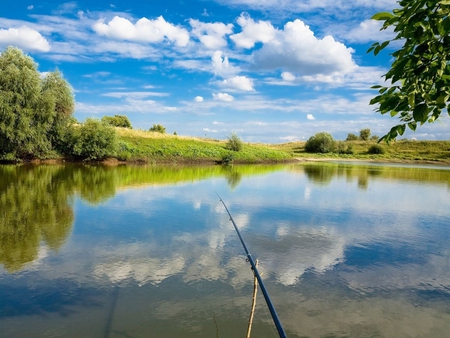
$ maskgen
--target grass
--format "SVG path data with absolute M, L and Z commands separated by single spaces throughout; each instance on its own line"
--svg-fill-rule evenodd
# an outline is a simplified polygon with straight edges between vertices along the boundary
M 121 128 L 116 128 L 119 138 L 119 148 L 117 152 L 117 156 L 119 160 L 132 161 L 138 161 L 160 163 L 224 163 L 267 163 L 284 162 L 293 160 L 292 155 L 287 153 L 282 150 L 272 148 L 266 145 L 254 144 L 243 144 L 241 151 L 234 151 L 227 149 L 227 141 L 223 141 L 204 138 L 189 137 Z
M 352 149 L 353 154 L 340 154 L 336 153 L 316 154 L 306 153 L 304 149 L 305 142 L 292 142 L 274 146 L 274 148 L 291 154 L 297 158 L 313 158 L 322 159 L 326 158 L 345 159 L 371 160 L 386 161 L 403 161 L 407 162 L 411 161 L 420 162 L 434 162 L 446 164 L 450 164 L 450 141 L 425 141 L 401 140 L 393 142 L 389 145 L 383 142 L 377 144 L 383 148 L 384 154 L 369 154 L 369 148 L 377 143 L 376 141 L 361 141 L 341 141 L 344 146 Z
M 352 150 L 348 153 L 338 153 L 314 154 L 305 152 L 305 142 L 293 142 L 275 145 L 255 143 L 244 143 L 241 151 L 234 151 L 227 149 L 227 140 L 221 140 L 165 134 L 140 130 L 121 128 L 116 128 L 119 138 L 119 148 L 117 154 L 119 160 L 135 162 L 164 163 L 276 163 L 307 159 L 314 159 L 318 160 L 329 159 L 385 161 L 392 162 L 422 162 L 450 164 L 450 141 L 424 141 L 400 140 L 389 145 L 382 142 L 378 144 L 383 149 L 383 153 L 377 154 L 369 154 L 369 148 L 376 145 L 376 141 L 338 141 L 341 149 Z

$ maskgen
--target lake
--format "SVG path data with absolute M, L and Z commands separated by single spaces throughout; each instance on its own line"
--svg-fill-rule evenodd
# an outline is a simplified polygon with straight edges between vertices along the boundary
M 360 163 L 300 163 L 284 165 L 232 166 L 113 166 L 80 165 L 0 166 L 0 337 L 245 337 L 252 299 L 253 275 L 238 237 L 216 193 L 220 195 L 230 211 L 253 257 L 259 259 L 259 269 L 288 337 L 450 337 L 450 167 Z M 277 333 L 262 295 L 259 291 L 251 337 L 276 337 Z

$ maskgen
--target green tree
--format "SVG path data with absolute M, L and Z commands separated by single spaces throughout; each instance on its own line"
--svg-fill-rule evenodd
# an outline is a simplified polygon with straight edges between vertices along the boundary
M 57 70 L 53 72 L 48 73 L 42 81 L 42 92 L 44 96 L 48 95 L 53 105 L 54 117 L 49 135 L 50 141 L 53 147 L 58 150 L 64 152 L 65 144 L 68 130 L 72 125 L 72 115 L 74 111 L 75 105 L 73 90 L 69 83 L 64 79 L 62 74 Z
M 450 106 L 449 102 L 450 90 L 450 0 L 403 0 L 399 2 L 400 8 L 391 12 L 383 12 L 375 14 L 371 19 L 384 21 L 381 31 L 393 26 L 396 35 L 393 39 L 380 43 L 374 43 L 368 50 L 376 55 L 392 41 L 404 43 L 402 47 L 391 54 L 394 60 L 389 71 L 383 75 L 388 85 L 371 87 L 379 90 L 379 94 L 371 100 L 371 104 L 377 104 L 376 110 L 382 114 L 388 113 L 392 116 L 398 116 L 400 124 L 396 125 L 385 135 L 381 139 L 389 141 L 404 133 L 407 125 L 414 132 L 418 125 L 422 125 L 427 122 L 431 123 L 440 117 L 443 111 L 450 114 Z
M 159 124 L 153 124 L 153 125 L 149 130 L 149 131 L 154 132 L 162 133 L 162 134 L 166 133 L 166 129 L 163 125 Z
M 52 151 L 60 146 L 74 109 L 74 100 L 71 87 L 63 78 L 59 71 L 50 72 L 41 80 L 37 67 L 32 58 L 23 54 L 19 48 L 9 47 L 0 54 L 0 159 L 15 160 L 37 157 L 42 158 L 52 155 Z
M 227 145 L 226 147 L 231 150 L 234 151 L 238 151 L 242 150 L 243 144 L 240 138 L 234 133 L 232 133 L 228 138 Z
M 41 95 L 41 88 L 40 79 L 36 64 L 29 56 L 24 55 L 20 49 L 9 47 L 0 54 L 0 156 L 5 159 L 14 160 L 20 158 L 34 157 L 34 155 L 43 156 L 51 149 L 50 143 L 46 136 L 53 119 L 51 96 L 46 95 L 44 100 Z
M 349 133 L 346 139 L 346 141 L 354 141 L 358 140 L 358 136 L 357 135 L 353 133 Z
M 360 139 L 364 141 L 365 141 L 369 140 L 371 133 L 370 129 L 368 128 L 364 128 L 366 129 L 361 129 L 360 132 Z
M 106 116 L 102 117 L 101 121 L 102 121 L 116 127 L 119 127 L 132 129 L 132 126 L 130 121 L 127 116 L 123 115 L 114 115 L 114 117 L 108 116 Z
M 74 128 L 71 138 L 72 155 L 87 160 L 100 160 L 110 156 L 114 156 L 117 148 L 117 137 L 115 129 L 111 126 L 97 119 L 88 118 L 81 126 Z
M 331 152 L 334 150 L 335 146 L 335 141 L 332 136 L 331 134 L 324 132 L 320 132 L 312 136 L 308 139 L 305 145 L 305 150 L 306 152 L 315 153 L 326 153 Z

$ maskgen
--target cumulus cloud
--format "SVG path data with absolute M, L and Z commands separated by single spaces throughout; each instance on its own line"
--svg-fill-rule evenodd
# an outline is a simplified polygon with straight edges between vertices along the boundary
M 223 80 L 221 83 L 222 86 L 231 88 L 232 89 L 240 90 L 245 91 L 254 91 L 253 85 L 254 86 L 253 80 L 245 76 L 236 76 L 231 78 Z
M 94 24 L 93 29 L 97 34 L 115 39 L 154 43 L 162 42 L 166 39 L 178 46 L 186 46 L 189 42 L 189 35 L 186 29 L 179 27 L 167 22 L 162 16 L 159 17 L 155 20 L 150 20 L 144 17 L 140 19 L 134 24 L 126 18 L 116 16 L 106 24 L 102 18 Z
M 0 45 L 6 46 L 11 45 L 16 46 L 24 50 L 46 52 L 50 51 L 50 45 L 46 38 L 44 37 L 36 30 L 24 25 L 18 28 L 0 29 Z
M 246 14 L 242 14 L 238 19 L 237 22 L 242 28 L 242 32 L 237 34 L 231 35 L 230 38 L 235 42 L 236 46 L 244 48 L 250 48 L 254 47 L 255 43 L 259 42 L 266 43 L 270 41 L 276 36 L 276 30 L 269 22 L 265 21 L 260 21 L 256 22 L 252 19 Z
M 365 20 L 356 27 L 348 31 L 348 28 L 345 33 L 339 34 L 343 37 L 350 42 L 363 43 L 375 41 L 383 41 L 391 39 L 395 36 L 392 28 L 390 27 L 387 29 L 380 31 L 380 29 L 382 26 L 382 22 L 374 20 Z
M 203 102 L 204 100 L 205 99 L 201 96 L 196 96 L 194 99 L 195 102 Z
M 231 76 L 239 72 L 239 68 L 231 65 L 227 56 L 223 56 L 223 52 L 219 51 L 215 51 L 212 57 L 212 66 L 214 74 L 217 75 L 224 77 Z
M 289 72 L 282 72 L 281 76 L 284 81 L 288 81 L 290 82 L 295 80 L 296 78 L 297 77 L 293 74 Z
M 192 28 L 193 28 L 192 33 L 195 37 L 197 37 L 204 46 L 209 49 L 218 49 L 226 46 L 227 42 L 225 36 L 231 34 L 233 29 L 233 24 L 226 24 L 218 22 L 216 23 L 204 23 L 194 19 L 191 19 L 189 22 Z
M 356 68 L 356 64 L 352 58 L 352 49 L 347 47 L 343 44 L 334 40 L 333 36 L 326 36 L 322 39 L 317 38 L 307 25 L 298 19 L 287 23 L 282 31 L 278 31 L 276 38 L 263 45 L 262 48 L 254 53 L 254 60 L 257 68 L 268 69 L 284 69 L 293 73 L 299 73 L 303 75 L 330 74 L 344 74 L 350 72 Z
M 314 116 L 311 114 L 307 114 L 307 119 L 310 120 L 315 120 Z
M 230 102 L 234 100 L 234 97 L 226 93 L 219 93 L 217 94 L 213 93 L 213 98 L 216 100 L 227 102 Z

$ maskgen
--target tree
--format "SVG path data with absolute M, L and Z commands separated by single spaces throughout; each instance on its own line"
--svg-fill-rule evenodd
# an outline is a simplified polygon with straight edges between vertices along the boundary
M 334 149 L 335 145 L 335 141 L 332 136 L 331 134 L 324 132 L 320 132 L 312 136 L 308 139 L 305 145 L 305 150 L 306 152 L 315 153 L 325 153 L 332 152 Z
M 226 147 L 230 150 L 234 151 L 238 151 L 242 150 L 243 145 L 241 139 L 234 133 L 232 133 L 228 138 L 227 145 Z
M 153 125 L 149 130 L 149 131 L 154 132 L 158 132 L 163 134 L 166 133 L 166 128 L 160 124 L 153 124 Z
M 373 105 L 378 104 L 376 110 L 382 114 L 388 113 L 392 116 L 398 116 L 401 123 L 391 128 L 388 133 L 381 138 L 388 142 L 403 134 L 407 125 L 411 130 L 415 131 L 418 125 L 422 125 L 427 122 L 431 123 L 437 120 L 445 109 L 450 115 L 450 106 L 449 102 L 450 90 L 450 0 L 401 0 L 398 4 L 402 7 L 391 12 L 383 12 L 375 14 L 371 19 L 384 21 L 381 31 L 392 26 L 396 34 L 394 38 L 381 43 L 374 43 L 368 50 L 376 55 L 390 43 L 399 41 L 403 43 L 402 47 L 391 54 L 394 60 L 389 71 L 384 76 L 387 86 L 372 86 L 380 93 L 369 102 Z
M 0 158 L 8 160 L 14 160 L 37 157 L 42 158 L 48 156 L 61 145 L 64 132 L 70 121 L 74 108 L 74 100 L 71 87 L 63 78 L 59 71 L 50 72 L 42 79 L 32 58 L 23 54 L 19 48 L 9 47 L 0 54 Z
M 0 156 L 9 160 L 20 158 L 30 157 L 37 153 L 42 154 L 47 153 L 50 148 L 50 144 L 46 136 L 53 118 L 52 113 L 48 114 L 53 102 L 49 102 L 50 97 L 46 96 L 44 101 L 41 96 L 40 79 L 36 64 L 29 56 L 24 55 L 20 49 L 9 47 L 0 54 Z
M 346 141 L 354 141 L 358 140 L 358 136 L 357 135 L 353 133 L 349 133 L 346 139 Z
M 127 128 L 132 129 L 132 125 L 127 116 L 121 115 L 114 115 L 114 117 L 108 116 L 103 116 L 101 120 L 113 126 L 118 127 Z
M 64 151 L 63 147 L 67 136 L 68 130 L 72 124 L 72 116 L 75 106 L 73 90 L 69 83 L 64 79 L 62 74 L 57 69 L 56 71 L 48 73 L 42 81 L 42 91 L 43 95 L 48 95 L 54 104 L 53 108 L 54 116 L 49 135 L 50 141 L 53 147 L 60 151 Z
M 115 129 L 111 126 L 97 119 L 88 118 L 81 126 L 74 128 L 72 136 L 72 155 L 88 160 L 100 160 L 115 154 L 117 147 L 117 137 Z
M 360 139 L 364 141 L 365 141 L 369 140 L 371 133 L 370 129 L 368 128 L 364 128 L 366 129 L 361 129 L 360 132 Z

